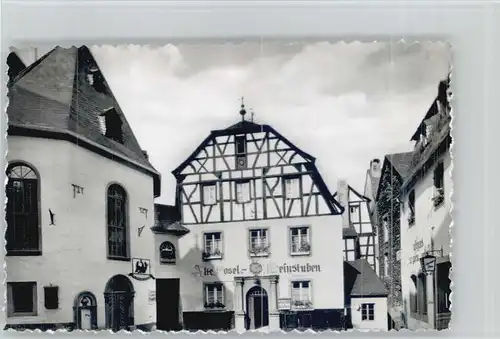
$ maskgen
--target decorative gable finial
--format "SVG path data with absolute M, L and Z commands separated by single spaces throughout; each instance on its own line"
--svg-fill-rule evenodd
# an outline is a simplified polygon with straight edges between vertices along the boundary
M 239 112 L 240 116 L 241 114 L 242 120 L 243 122 L 245 119 L 246 111 L 244 103 L 244 98 L 242 95 L 241 100 L 241 108 Z
M 254 117 L 255 113 L 253 109 L 250 109 L 250 120 L 253 124 L 254 120 Z

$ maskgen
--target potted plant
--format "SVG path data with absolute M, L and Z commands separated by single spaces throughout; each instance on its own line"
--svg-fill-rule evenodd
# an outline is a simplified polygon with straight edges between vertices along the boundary
M 302 243 L 299 249 L 299 251 L 304 252 L 309 252 L 310 250 L 310 244 L 306 242 L 305 242 L 303 243 Z

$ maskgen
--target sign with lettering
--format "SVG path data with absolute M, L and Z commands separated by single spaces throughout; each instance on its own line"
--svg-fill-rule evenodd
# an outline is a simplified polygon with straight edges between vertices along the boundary
M 148 304 L 151 305 L 156 303 L 156 291 L 149 290 L 148 293 Z
M 278 310 L 290 310 L 291 308 L 291 299 L 289 298 L 281 298 L 279 299 L 278 300 Z
M 303 273 L 310 273 L 321 272 L 321 265 L 305 263 L 306 264 L 293 264 L 291 265 L 287 264 L 277 265 L 273 264 L 263 265 L 259 264 L 258 269 L 254 263 L 247 266 L 237 265 L 233 267 L 224 267 L 208 265 L 194 265 L 192 275 L 203 277 L 207 276 L 230 275 L 235 275 L 278 274 Z
M 415 240 L 412 246 L 413 248 L 413 255 L 409 257 L 408 261 L 409 265 L 412 265 L 416 263 L 419 263 L 421 257 L 423 253 L 424 247 L 425 245 L 423 239 L 417 239 L 419 240 Z

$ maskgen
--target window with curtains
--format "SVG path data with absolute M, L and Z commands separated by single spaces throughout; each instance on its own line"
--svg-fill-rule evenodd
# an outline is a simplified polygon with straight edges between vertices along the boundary
M 204 299 L 205 297 L 204 307 L 207 309 L 219 309 L 225 307 L 224 292 L 224 287 L 222 283 L 218 282 L 214 283 L 208 283 L 204 285 Z
M 124 188 L 117 184 L 109 186 L 107 194 L 107 222 L 108 244 L 108 258 L 114 260 L 130 260 L 130 256 L 128 242 L 129 238 L 128 225 L 128 215 L 127 196 Z
M 10 165 L 7 170 L 8 182 L 6 188 L 7 201 L 6 212 L 7 229 L 6 232 L 6 245 L 7 255 L 41 255 L 41 237 L 39 217 L 39 179 L 37 174 L 34 169 L 25 164 L 16 163 Z
M 304 226 L 302 227 L 294 227 L 290 228 L 290 255 L 309 255 L 311 250 L 309 226 Z
M 268 229 L 250 229 L 249 232 L 249 252 L 251 256 L 265 256 L 269 255 L 269 248 L 270 250 L 268 234 Z
M 312 308 L 311 281 L 293 281 L 292 284 L 291 294 L 291 298 L 292 308 L 297 309 L 308 309 Z
M 204 245 L 203 260 L 219 259 L 223 258 L 222 257 L 223 251 L 222 236 L 222 232 L 210 232 L 204 234 Z

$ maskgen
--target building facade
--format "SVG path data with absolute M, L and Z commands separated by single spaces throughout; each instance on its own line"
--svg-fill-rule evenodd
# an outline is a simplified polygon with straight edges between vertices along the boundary
M 449 80 L 440 82 L 437 96 L 419 127 L 411 139 L 416 142 L 410 167 L 401 189 L 402 210 L 401 215 L 401 255 L 402 265 L 401 272 L 402 294 L 408 329 L 433 328 L 440 329 L 447 328 L 450 318 L 450 283 L 449 274 L 451 267 L 450 256 L 450 240 L 449 229 L 451 222 L 450 210 L 451 206 L 450 196 L 452 191 L 450 147 L 451 143 L 450 126 Z M 435 272 L 431 274 L 422 271 L 420 260 L 426 253 L 437 257 L 437 266 Z
M 334 198 L 338 200 L 346 209 L 343 215 L 344 260 L 349 261 L 360 259 L 367 261 L 372 269 L 377 273 L 378 265 L 376 254 L 377 243 L 376 230 L 372 223 L 370 207 L 371 200 L 359 193 L 350 186 L 343 180 L 339 180 L 338 191 L 334 194 Z
M 154 223 L 154 197 L 160 195 L 160 176 L 149 162 L 146 154 L 141 149 L 90 51 L 85 46 L 65 49 L 57 47 L 14 76 L 9 86 L 8 127 L 7 209 L 6 255 L 7 273 L 7 327 L 50 329 L 64 328 L 77 329 L 114 329 L 152 328 L 156 319 L 156 306 L 147 299 L 155 291 L 154 270 L 150 263 L 155 254 L 153 233 L 149 229 Z
M 380 256 L 379 265 L 379 274 L 388 289 L 388 311 L 396 329 L 404 328 L 401 288 L 401 249 L 400 226 L 400 218 L 401 208 L 400 204 L 401 194 L 400 190 L 412 159 L 412 152 L 389 154 L 384 157 L 377 193 L 375 198 L 376 206 L 376 213 L 373 214 L 377 219 L 379 252 Z
M 163 321 L 168 326 L 178 326 L 187 329 L 234 329 L 241 331 L 247 329 L 268 328 L 272 330 L 298 328 L 343 328 L 344 300 L 342 224 L 343 207 L 333 197 L 318 171 L 313 157 L 299 149 L 270 126 L 243 120 L 245 111 L 242 107 L 242 121 L 226 129 L 213 131 L 187 159 L 173 173 L 177 180 L 177 204 L 178 222 L 170 220 L 157 227 L 156 247 L 160 263 L 157 270 L 157 308 L 167 308 L 172 299 L 180 302 L 167 313 L 180 315 L 172 321 L 158 319 L 158 324 Z M 165 248 L 169 254 L 171 259 L 161 259 Z

